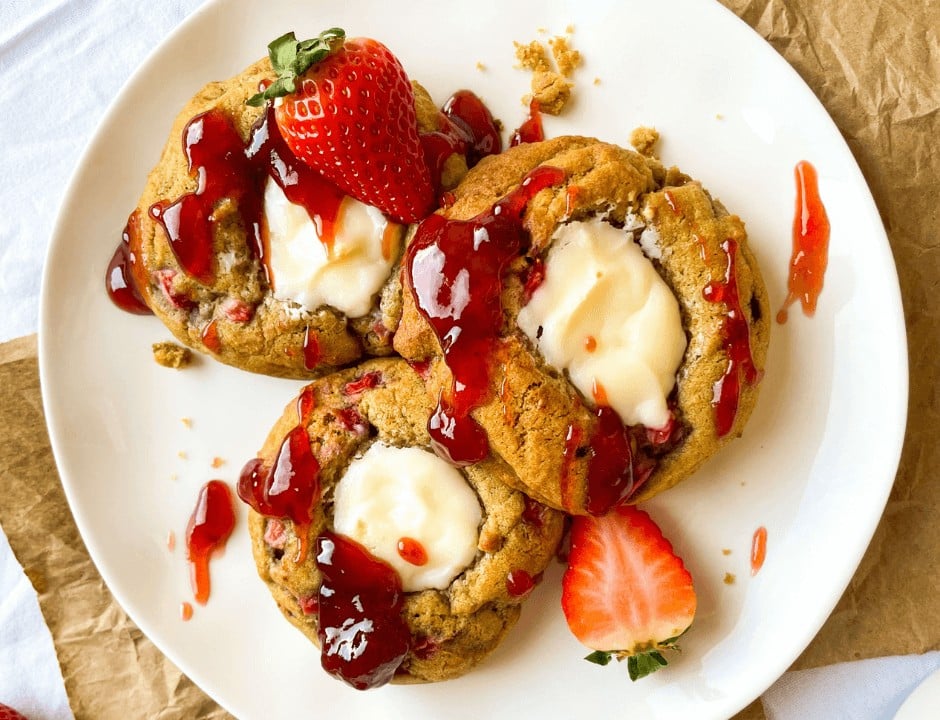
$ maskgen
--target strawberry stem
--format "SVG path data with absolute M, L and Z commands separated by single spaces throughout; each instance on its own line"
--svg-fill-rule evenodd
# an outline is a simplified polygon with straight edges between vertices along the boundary
M 272 41 L 268 46 L 268 52 L 271 63 L 277 77 L 267 88 L 249 98 L 246 103 L 251 106 L 259 106 L 268 100 L 295 92 L 297 79 L 305 73 L 309 68 L 323 60 L 344 44 L 346 32 L 340 28 L 330 28 L 314 38 L 298 42 L 293 31 L 286 33 Z

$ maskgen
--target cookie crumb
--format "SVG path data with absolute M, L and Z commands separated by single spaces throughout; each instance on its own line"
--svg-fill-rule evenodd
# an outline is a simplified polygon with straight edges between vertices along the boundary
M 723 548 L 722 550 L 722 554 L 726 556 L 730 555 L 732 551 L 728 548 Z
M 527 69 L 535 72 L 546 71 L 550 71 L 551 69 L 545 49 L 538 41 L 533 41 L 525 45 L 514 41 L 516 49 L 515 54 L 521 69 Z
M 477 61 L 475 66 L 478 71 L 483 72 L 487 69 L 484 63 L 480 61 Z
M 574 30 L 574 24 L 570 24 L 566 26 L 565 31 L 568 34 L 573 34 Z
M 175 482 L 176 481 L 178 480 L 178 475 L 175 473 L 174 473 L 170 475 L 170 480 Z
M 731 573 L 726 573 L 723 580 L 724 584 L 729 585 L 734 584 L 736 580 L 736 576 Z
M 181 417 L 181 423 L 188 429 L 192 428 L 192 422 L 191 418 L 187 417 L 183 417 L 182 419 Z
M 186 452 L 181 450 L 182 451 L 178 451 L 177 455 L 179 459 L 186 460 L 188 456 Z
M 596 87 L 597 86 L 601 84 L 601 80 L 600 77 L 595 77 L 593 81 L 593 83 Z
M 162 366 L 175 369 L 181 369 L 187 367 L 191 363 L 193 358 L 192 353 L 189 349 L 170 341 L 163 341 L 152 344 L 152 350 L 155 361 Z
M 564 77 L 570 77 L 574 70 L 581 65 L 582 58 L 581 53 L 570 46 L 568 38 L 561 36 L 556 36 L 548 41 L 554 58 L 559 70 Z
M 213 468 L 217 469 L 225 464 L 225 460 L 217 456 L 212 459 L 211 465 Z
M 715 115 L 715 119 L 718 120 L 722 120 L 724 119 L 724 115 L 721 113 L 716 113 Z
M 544 27 L 540 27 L 536 29 L 539 34 L 545 34 L 547 33 L 547 29 Z
M 550 115 L 559 115 L 570 99 L 572 84 L 559 73 L 551 71 L 538 71 L 533 74 L 531 84 L 532 96 L 539 104 L 541 111 Z
M 653 128 L 640 126 L 636 128 L 631 132 L 629 140 L 630 144 L 641 154 L 648 157 L 655 157 L 655 147 L 658 142 L 660 136 L 657 130 Z

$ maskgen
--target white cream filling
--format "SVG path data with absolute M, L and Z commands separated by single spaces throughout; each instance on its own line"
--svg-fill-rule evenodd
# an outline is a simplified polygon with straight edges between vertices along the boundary
M 329 250 L 318 234 L 316 226 L 305 208 L 290 202 L 275 181 L 268 179 L 264 195 L 264 211 L 267 242 L 266 262 L 275 299 L 291 301 L 311 312 L 324 305 L 332 306 L 349 317 L 362 317 L 370 312 L 374 297 L 388 278 L 400 250 L 402 230 L 390 222 L 379 210 L 348 197 L 342 201 L 335 227 L 335 234 Z M 386 230 L 394 236 L 385 239 Z
M 459 470 L 429 451 L 414 447 L 398 448 L 376 442 L 360 457 L 353 460 L 334 490 L 334 527 L 336 531 L 352 538 L 367 548 L 372 554 L 390 564 L 399 574 L 406 593 L 431 588 L 444 589 L 475 559 L 482 515 L 477 497 Z M 417 542 L 426 554 L 427 562 L 420 566 L 407 561 L 398 550 L 404 538 Z
M 545 262 L 545 279 L 518 315 L 518 325 L 541 352 L 546 361 L 559 370 L 566 370 L 573 384 L 587 397 L 607 402 L 627 425 L 641 424 L 651 428 L 663 427 L 669 419 L 667 404 L 687 344 L 677 300 L 633 238 L 632 232 L 616 228 L 599 218 L 561 226 L 555 234 Z M 651 234 L 645 238 L 649 244 L 654 240 Z

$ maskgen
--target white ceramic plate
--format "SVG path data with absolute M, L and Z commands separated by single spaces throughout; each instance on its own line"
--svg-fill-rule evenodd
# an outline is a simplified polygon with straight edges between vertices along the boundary
M 118 97 L 87 151 L 65 197 L 44 272 L 39 355 L 45 405 L 55 456 L 73 512 L 91 555 L 122 606 L 167 655 L 217 700 L 241 718 L 288 718 L 340 707 L 347 718 L 588 716 L 727 717 L 753 700 L 783 672 L 817 632 L 854 572 L 883 509 L 897 465 L 906 417 L 907 369 L 903 320 L 893 259 L 872 198 L 844 141 L 821 106 L 791 68 L 748 28 L 718 4 L 689 0 L 669 2 L 443 3 L 321 2 L 216 0 L 197 12 L 153 54 Z M 463 679 L 431 686 L 406 686 L 359 694 L 322 673 L 315 648 L 283 620 L 254 572 L 243 509 L 225 555 L 212 563 L 213 596 L 188 624 L 179 620 L 179 604 L 190 597 L 185 551 L 165 548 L 168 530 L 181 539 L 199 487 L 212 476 L 234 481 L 299 383 L 252 376 L 208 361 L 179 374 L 154 364 L 149 344 L 169 336 L 156 319 L 129 316 L 112 307 L 103 288 L 104 269 L 177 111 L 204 82 L 231 76 L 264 53 L 267 41 L 290 28 L 305 36 L 334 25 L 385 41 L 439 102 L 461 86 L 476 90 L 509 128 L 521 122 L 529 75 L 514 69 L 513 40 L 527 41 L 574 26 L 573 44 L 584 53 L 572 113 L 545 122 L 549 137 L 570 131 L 625 143 L 631 127 L 652 123 L 663 133 L 662 157 L 698 178 L 745 220 L 776 309 L 784 298 L 794 197 L 793 167 L 803 158 L 815 163 L 832 226 L 829 269 L 817 316 L 811 320 L 794 311 L 788 324 L 775 326 L 762 394 L 745 436 L 685 484 L 650 503 L 649 509 L 684 558 L 696 580 L 701 610 L 672 666 L 634 685 L 622 665 L 600 668 L 581 660 L 586 651 L 569 634 L 559 607 L 561 566 L 553 567 L 526 607 L 520 624 L 487 663 Z M 752 534 L 761 525 L 769 532 L 764 570 L 751 578 L 748 559 Z M 227 461 L 218 471 L 209 466 L 214 455 Z
M 936 718 L 940 707 L 940 670 L 936 670 L 925 678 L 903 703 L 894 717 L 894 720 L 932 720 Z

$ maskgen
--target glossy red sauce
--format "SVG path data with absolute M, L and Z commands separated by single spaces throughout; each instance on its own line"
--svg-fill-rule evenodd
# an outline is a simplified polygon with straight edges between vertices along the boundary
M 766 556 L 767 531 L 765 527 L 761 526 L 753 533 L 750 558 L 751 572 L 752 576 L 757 574 L 763 566 Z
M 423 545 L 416 539 L 409 537 L 401 537 L 397 544 L 397 552 L 402 559 L 411 564 L 417 566 L 423 566 L 427 564 L 428 560 L 427 552 Z
M 132 248 L 139 245 L 138 235 L 140 231 L 139 225 L 140 221 L 138 210 L 133 210 L 122 233 L 122 240 L 116 249 L 108 266 L 106 276 L 106 286 L 108 294 L 114 304 L 121 309 L 133 314 L 147 315 L 153 313 L 143 299 L 136 278 L 135 272 L 139 272 L 136 267 L 137 258 Z M 132 237 L 134 242 L 132 247 Z
M 210 594 L 209 562 L 212 555 L 224 547 L 234 527 L 235 519 L 232 495 L 227 485 L 219 480 L 212 480 L 202 487 L 193 513 L 188 524 L 186 534 L 186 543 L 191 571 L 191 584 L 196 602 L 205 606 Z
M 203 329 L 201 335 L 201 339 L 205 347 L 213 353 L 218 354 L 221 350 L 221 343 L 218 332 L 218 328 L 215 320 L 211 320 Z
M 542 257 L 535 257 L 532 261 L 525 276 L 524 285 L 524 297 L 527 304 L 537 289 L 541 286 L 545 279 L 545 265 Z
M 546 511 L 546 507 L 540 503 L 523 494 L 524 508 L 522 514 L 522 521 L 537 528 L 542 528 L 544 524 L 544 519 Z
M 534 577 L 524 570 L 520 569 L 514 569 L 508 575 L 506 581 L 506 588 L 510 596 L 517 598 L 524 597 L 530 593 L 541 579 L 541 573 Z
M 817 173 L 813 165 L 806 161 L 801 161 L 795 166 L 796 194 L 796 204 L 792 231 L 793 245 L 788 278 L 788 295 L 777 316 L 777 323 L 786 323 L 789 305 L 799 300 L 805 316 L 814 316 L 818 299 L 823 287 L 824 277 L 828 262 L 828 251 L 830 228 L 828 217 L 819 193 Z
M 520 144 L 525 143 L 539 142 L 544 140 L 544 132 L 542 123 L 540 106 L 537 100 L 533 98 L 530 103 L 529 108 L 529 114 L 520 127 L 512 134 L 510 142 L 510 147 L 514 147 Z
M 370 371 L 345 384 L 342 391 L 344 395 L 349 396 L 357 395 L 368 389 L 372 389 L 378 386 L 382 380 L 382 373 L 378 371 Z
M 305 369 L 310 370 L 316 368 L 320 361 L 321 357 L 321 351 L 317 333 L 308 327 L 305 329 L 302 348 L 304 360 L 304 365 Z
M 426 319 L 439 341 L 454 382 L 441 396 L 428 426 L 434 448 L 441 456 L 459 466 L 483 460 L 489 454 L 489 444 L 485 433 L 469 413 L 489 398 L 491 392 L 490 361 L 498 345 L 503 319 L 501 296 L 505 270 L 529 245 L 529 235 L 521 223 L 526 204 L 540 191 L 563 182 L 564 172 L 556 168 L 540 167 L 530 173 L 519 187 L 485 212 L 468 221 L 452 220 L 433 214 L 422 222 L 406 252 L 405 269 L 408 285 L 421 315 Z
M 166 539 L 166 543 L 167 549 L 171 552 L 175 551 L 176 543 L 176 535 L 174 531 L 170 530 L 167 535 Z
M 316 539 L 316 565 L 322 576 L 318 606 L 318 634 L 321 650 L 321 663 L 326 671 L 357 689 L 367 689 L 384 685 L 392 679 L 408 652 L 411 642 L 410 631 L 402 616 L 403 594 L 399 576 L 388 564 L 372 556 L 364 547 L 347 537 L 326 531 Z
M 595 337 L 591 335 L 587 335 L 584 340 L 584 348 L 586 352 L 591 353 L 595 352 L 597 348 L 597 341 Z
M 187 622 L 192 619 L 194 611 L 191 603 L 187 602 L 182 602 L 180 605 L 180 619 L 185 622 Z

